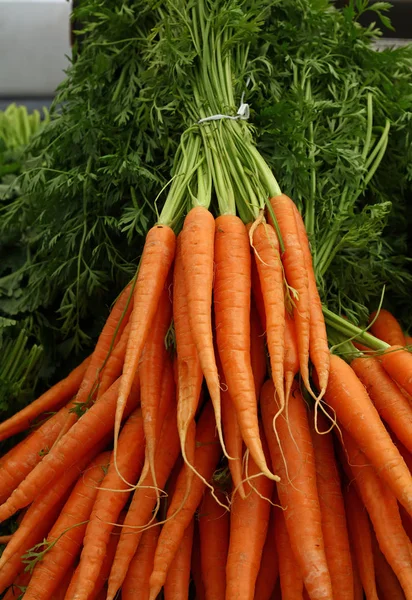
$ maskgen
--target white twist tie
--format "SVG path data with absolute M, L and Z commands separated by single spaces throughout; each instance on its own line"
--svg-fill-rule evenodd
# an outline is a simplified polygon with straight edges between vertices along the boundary
M 250 109 L 249 104 L 244 102 L 244 92 L 242 93 L 241 102 L 239 108 L 235 116 L 231 115 L 218 114 L 210 116 L 201 119 L 196 123 L 200 124 L 205 122 L 214 121 L 225 119 L 236 120 L 248 120 L 250 116 Z

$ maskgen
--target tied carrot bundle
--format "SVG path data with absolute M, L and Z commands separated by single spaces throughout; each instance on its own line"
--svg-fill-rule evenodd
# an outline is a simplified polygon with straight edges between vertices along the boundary
M 384 341 L 390 345 L 398 345 L 403 346 L 407 343 L 404 334 L 400 325 L 394 316 L 390 312 L 385 309 L 381 309 L 378 311 L 373 311 L 370 316 L 369 321 L 371 323 L 370 328 L 370 332 L 376 337 Z

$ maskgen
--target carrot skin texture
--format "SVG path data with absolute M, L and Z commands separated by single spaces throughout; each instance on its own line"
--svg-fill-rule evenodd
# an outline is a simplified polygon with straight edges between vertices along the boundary
M 373 311 L 370 316 L 369 321 L 371 323 L 370 330 L 371 334 L 391 345 L 398 345 L 403 346 L 407 343 L 404 334 L 400 325 L 394 316 L 390 312 L 385 309 L 380 309 L 377 315 L 377 311 Z
M 91 462 L 78 480 L 52 529 L 47 538 L 49 542 L 57 541 L 33 570 L 31 581 L 25 593 L 28 600 L 48 600 L 59 588 L 67 571 L 72 567 L 80 551 L 86 527 L 86 523 L 90 515 L 97 492 L 97 487 L 101 482 L 104 476 L 104 469 L 110 462 L 110 452 L 104 452 Z
M 75 395 L 78 390 L 87 368 L 92 358 L 88 357 L 66 377 L 49 389 L 37 399 L 5 421 L 0 424 L 0 441 L 4 440 L 30 427 L 36 417 L 45 412 L 59 409 L 70 399 Z
M 412 515 L 412 479 L 405 463 L 390 437 L 381 420 L 379 415 L 362 383 L 353 370 L 345 361 L 336 355 L 331 355 L 331 366 L 328 387 L 325 396 L 326 402 L 334 409 L 340 424 L 353 438 L 372 463 L 379 471 L 380 477 L 384 480 L 401 503 Z
M 380 549 L 375 536 L 373 535 L 372 539 L 373 557 L 379 594 L 379 600 L 405 600 L 405 596 L 397 578 Z
M 199 524 L 197 519 L 195 519 L 194 533 L 193 548 L 191 563 L 191 572 L 195 587 L 196 600 L 206 600 L 205 590 L 202 575 L 202 570 L 201 563 L 202 559 L 201 554 L 201 546 L 199 528 Z
M 198 512 L 199 534 L 199 544 L 196 548 L 200 551 L 201 573 L 201 579 L 203 583 L 205 597 L 209 600 L 225 600 L 226 578 L 226 566 L 229 544 L 229 532 L 230 524 L 228 511 L 218 504 L 208 489 L 206 489 Z M 215 493 L 223 503 L 224 498 L 222 493 L 215 489 Z
M 254 303 L 259 316 L 259 319 L 264 332 L 266 332 L 266 317 L 265 306 L 258 272 L 255 253 L 253 251 L 251 258 L 251 275 L 252 297 L 252 304 Z
M 123 331 L 118 342 L 116 344 L 111 352 L 107 361 L 101 372 L 99 386 L 97 392 L 97 399 L 103 395 L 122 373 L 124 358 L 128 339 L 130 330 L 130 322 L 128 322 Z
M 295 323 L 291 316 L 285 310 L 285 349 L 284 366 L 285 388 L 285 399 L 288 400 L 290 393 L 293 381 L 299 370 L 299 358 L 297 344 Z
M 412 354 L 398 345 L 393 345 L 380 357 L 383 367 L 396 383 L 398 383 L 411 397 L 412 393 Z
M 168 571 L 163 590 L 164 596 L 164 600 L 187 600 L 189 596 L 190 573 L 194 526 L 194 518 L 192 518 L 184 533 L 183 538 L 176 553 Z
M 83 456 L 96 444 L 109 433 L 113 425 L 116 407 L 116 402 L 119 385 L 118 379 L 97 402 L 93 404 L 90 408 L 57 443 L 53 448 L 33 470 L 0 508 L 0 520 L 6 519 L 20 508 L 27 506 L 42 489 Z M 127 409 L 127 414 L 137 406 L 139 399 L 138 377 L 136 374 Z
M 256 398 L 259 398 L 261 389 L 266 378 L 267 371 L 266 358 L 265 333 L 260 321 L 258 313 L 254 303 L 251 303 L 250 318 L 250 342 L 251 364 L 255 387 Z
M 285 507 L 284 516 L 293 552 L 300 568 L 305 586 L 311 599 L 330 599 L 332 595 L 332 586 L 325 553 L 319 500 L 316 483 L 316 473 L 314 452 L 309 427 L 305 404 L 297 385 L 293 386 L 288 406 L 288 422 L 283 414 L 276 421 L 277 432 L 282 442 L 283 458 L 272 425 L 273 418 L 279 407 L 271 382 L 266 382 L 262 388 L 261 399 L 262 418 L 271 456 L 273 468 L 280 474 L 281 481 L 276 485 L 281 505 Z M 289 467 L 286 473 L 284 459 Z
M 153 565 L 154 556 L 158 539 L 160 532 L 160 526 L 155 526 L 145 531 L 142 536 L 139 545 L 133 558 L 129 566 L 126 577 L 122 586 L 122 600 L 134 600 L 138 598 L 142 600 L 148 600 L 149 596 L 149 580 Z
M 275 510 L 276 545 L 277 549 L 280 587 L 283 598 L 290 600 L 301 600 L 303 595 L 303 581 L 300 569 L 293 552 L 282 509 L 276 507 Z
M 260 567 L 255 586 L 255 600 L 270 600 L 272 594 L 275 588 L 279 575 L 279 571 L 278 558 L 276 544 L 276 536 L 277 534 L 275 522 L 275 508 L 273 505 L 270 510 L 270 515 L 267 533 L 265 543 L 263 549 Z M 277 494 L 273 493 L 272 502 L 277 502 Z
M 31 572 L 21 571 L 3 597 L 3 600 L 10 600 L 17 599 L 21 596 L 23 588 L 26 588 L 29 583 L 31 576 Z
M 377 358 L 371 357 L 365 358 L 358 358 L 352 361 L 351 366 L 365 387 L 378 412 L 383 420 L 388 423 L 394 433 L 410 452 L 412 452 L 412 406 L 404 396 L 397 385 L 386 372 Z
M 176 488 L 167 512 L 167 520 L 162 529 L 155 555 L 153 572 L 150 578 L 150 600 L 154 600 L 164 584 L 168 570 L 183 536 L 185 530 L 192 518 L 201 500 L 205 485 L 199 477 L 194 477 L 189 495 L 185 498 L 187 487 L 187 465 L 184 465 L 176 483 Z M 197 426 L 195 465 L 196 469 L 207 482 L 212 476 L 221 454 L 221 447 L 216 436 L 216 424 L 212 404 L 208 403 L 203 410 L 202 414 Z M 178 514 L 174 514 L 179 509 Z

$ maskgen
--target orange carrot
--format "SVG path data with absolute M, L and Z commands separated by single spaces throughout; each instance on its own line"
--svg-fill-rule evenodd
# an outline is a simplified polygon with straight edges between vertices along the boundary
M 256 307 L 259 317 L 260 322 L 264 332 L 266 332 L 266 319 L 265 306 L 260 282 L 259 275 L 256 262 L 256 257 L 253 252 L 251 259 L 251 279 L 252 293 L 253 301 Z
M 66 572 L 58 588 L 50 598 L 53 600 L 64 600 L 65 597 L 75 570 L 74 566 L 71 566 Z
M 378 600 L 378 596 L 376 588 L 375 575 L 372 548 L 372 534 L 369 519 L 365 508 L 362 503 L 354 486 L 349 484 L 345 490 L 345 500 L 346 512 L 351 543 L 353 550 L 354 557 L 366 596 L 367 600 Z
M 31 572 L 22 571 L 16 578 L 14 582 L 13 582 L 11 586 L 3 597 L 3 600 L 11 600 L 20 598 L 24 592 L 24 591 L 29 583 L 31 576 Z
M 279 243 L 275 231 L 271 225 L 264 223 L 258 223 L 253 232 L 253 245 L 260 284 L 263 296 L 266 318 L 266 334 L 273 380 L 282 408 L 284 405 L 284 368 L 285 346 L 285 306 L 282 265 L 279 252 Z
M 118 463 L 116 468 L 112 457 L 110 466 L 99 490 L 85 531 L 79 567 L 79 586 L 75 589 L 73 599 L 78 600 L 87 599 L 94 588 L 99 575 L 114 526 L 111 524 L 117 522 L 119 516 L 128 499 L 128 485 L 124 480 L 133 485 L 136 481 L 142 466 L 144 454 L 144 435 L 141 409 L 139 408 L 129 417 L 120 434 L 118 449 Z M 124 479 L 117 475 L 119 471 Z
M 412 354 L 398 345 L 392 345 L 380 358 L 384 368 L 391 377 L 397 383 L 410 395 L 412 395 Z
M 229 513 L 223 507 L 218 504 L 213 496 L 206 488 L 198 515 L 200 537 L 198 547 L 194 546 L 196 552 L 200 551 L 201 571 L 201 579 L 203 583 L 205 598 L 212 600 L 225 600 L 226 578 L 226 566 L 229 543 Z M 223 504 L 224 496 L 222 492 L 215 488 L 215 494 Z
M 282 598 L 290 600 L 301 600 L 303 593 L 303 581 L 300 568 L 291 547 L 291 543 L 286 525 L 285 518 L 282 510 L 276 507 L 274 511 L 275 515 L 275 519 L 276 537 L 275 537 L 278 559 L 279 576 Z
M 258 315 L 255 305 L 252 302 L 251 306 L 250 317 L 250 344 L 251 364 L 255 387 L 256 398 L 259 398 L 261 388 L 266 378 L 267 369 L 266 358 L 265 334 Z
M 155 526 L 145 531 L 142 536 L 136 552 L 129 566 L 126 577 L 122 586 L 122 600 L 134 600 L 138 598 L 141 600 L 148 600 L 149 596 L 149 580 L 153 565 L 154 556 L 158 539 L 160 532 L 160 526 Z
M 99 386 L 97 392 L 97 398 L 100 398 L 105 392 L 116 380 L 120 376 L 122 372 L 126 348 L 130 330 L 130 322 L 128 322 L 122 333 L 120 338 L 112 350 L 108 359 L 101 371 Z
M 334 409 L 340 424 L 354 439 L 372 463 L 379 471 L 380 475 L 407 510 L 412 515 L 412 479 L 405 463 L 392 441 L 363 385 L 351 367 L 342 359 L 336 355 L 332 355 L 329 382 L 325 397 L 327 403 Z
M 276 542 L 277 531 L 275 521 L 275 507 L 271 507 L 268 528 L 265 543 L 263 550 L 259 572 L 256 581 L 254 598 L 257 600 L 270 600 L 272 594 L 275 588 L 279 575 L 278 557 L 277 553 Z M 278 502 L 277 495 L 275 492 L 272 497 L 272 502 Z
M 130 331 L 124 360 L 123 373 L 121 378 L 117 401 L 114 432 L 114 451 L 116 462 L 117 441 L 124 412 L 142 352 L 156 313 L 157 307 L 169 272 L 174 258 L 176 241 L 175 235 L 170 227 L 162 225 L 154 225 L 147 234 L 135 286 L 133 298 L 133 311 L 130 318 Z
M 352 563 L 346 517 L 340 477 L 334 454 L 333 442 L 331 433 L 317 433 L 312 422 L 311 430 L 315 459 L 317 487 L 321 513 L 321 521 L 327 562 L 331 578 L 334 600 L 353 600 L 353 578 Z M 330 424 L 323 415 L 318 414 L 318 426 L 321 432 L 325 432 L 329 429 Z
M 163 590 L 164 600 L 188 600 L 189 596 L 190 570 L 194 528 L 194 516 L 186 529 L 178 549 L 169 568 Z
M 273 493 L 274 482 L 260 473 L 260 469 L 251 457 L 247 469 L 245 469 L 244 478 L 251 477 L 251 483 L 245 483 L 246 498 L 242 499 L 239 495 L 235 494 L 231 506 L 229 547 L 226 568 L 226 600 L 230 600 L 233 598 L 246 600 L 254 597 L 256 580 L 259 572 L 262 554 L 267 534 L 271 507 L 270 500 Z M 266 441 L 262 430 L 261 435 L 265 452 L 268 456 Z
M 300 369 L 303 381 L 307 389 L 311 390 L 309 379 L 309 371 L 310 317 L 309 281 L 301 239 L 296 222 L 294 205 L 293 201 L 284 194 L 271 198 L 270 202 L 279 226 L 285 249 L 282 260 L 287 282 L 295 291 L 293 299 L 294 303 L 294 317 L 296 329 Z
M 144 527 L 149 520 L 157 498 L 156 492 L 153 488 L 153 480 L 149 471 L 145 480 L 141 482 L 141 486 L 135 490 L 131 503 L 124 521 L 123 527 L 109 579 L 108 600 L 112 600 L 122 585 L 130 563 L 140 542 Z M 179 454 L 180 447 L 176 419 L 176 408 L 171 404 L 165 419 L 159 439 L 159 443 L 155 458 L 156 476 L 159 488 L 164 487 Z
M 43 413 L 59 409 L 71 398 L 75 395 L 78 390 L 87 368 L 92 358 L 88 357 L 65 378 L 48 390 L 37 399 L 5 421 L 0 424 L 0 441 L 8 438 L 30 427 L 35 419 Z
M 272 427 L 273 418 L 279 409 L 279 403 L 275 395 L 272 383 L 267 381 L 262 388 L 261 399 L 262 417 L 269 446 L 273 468 L 280 473 L 281 481 L 276 485 L 281 505 L 284 507 L 284 515 L 293 553 L 300 568 L 305 586 L 312 600 L 332 598 L 331 581 L 326 558 L 321 523 L 321 514 L 317 489 L 315 461 L 305 404 L 297 385 L 293 385 L 288 407 L 288 415 L 281 415 L 276 422 L 277 433 L 281 442 L 281 448 Z
M 410 452 L 412 452 L 412 406 L 403 395 L 397 385 L 386 372 L 377 358 L 371 357 L 362 357 L 352 361 L 351 366 L 365 387 L 378 412 L 383 420 L 388 423 L 394 433 L 403 442 Z
M 305 226 L 301 216 L 295 204 L 291 202 L 294 211 L 299 239 L 304 257 L 304 264 L 308 277 L 309 308 L 310 318 L 309 328 L 310 332 L 309 347 L 309 352 L 311 360 L 316 370 L 319 379 L 320 395 L 323 396 L 326 389 L 329 375 L 330 363 L 330 355 L 325 322 L 313 267 L 312 256 Z
M 201 563 L 202 559 L 201 554 L 201 547 L 199 529 L 198 521 L 195 520 L 194 534 L 193 547 L 197 549 L 197 551 L 192 552 L 191 574 L 195 585 L 196 600 L 206 600 L 204 584 L 202 577 L 202 572 Z M 223 597 L 224 600 L 224 594 Z
M 404 334 L 400 325 L 394 316 L 386 309 L 381 309 L 378 311 L 373 311 L 370 316 L 369 321 L 371 324 L 370 329 L 370 333 L 376 337 L 384 341 L 390 345 L 397 345 L 404 346 L 406 342 Z
M 197 351 L 200 363 L 214 407 L 217 429 L 223 449 L 224 445 L 221 423 L 221 404 L 219 380 L 213 343 L 211 312 L 214 266 L 214 251 L 215 223 L 213 215 L 204 207 L 196 206 L 190 210 L 184 221 L 181 242 L 181 249 L 187 300 L 188 316 L 193 338 Z
M 397 578 L 381 551 L 378 544 L 375 535 L 372 536 L 373 557 L 375 568 L 377 584 L 379 592 L 379 600 L 404 600 L 405 596 Z
M 75 464 L 79 458 L 85 456 L 92 447 L 108 434 L 113 426 L 117 395 L 119 387 L 118 379 L 97 402 L 93 404 L 90 408 L 72 427 L 33 470 L 29 473 L 25 479 L 13 492 L 9 498 L 0 508 L 0 521 L 9 517 L 20 508 L 27 506 L 42 489 L 56 479 L 66 469 Z M 136 374 L 127 409 L 129 413 L 137 406 L 139 399 L 138 376 Z
M 285 397 L 286 403 L 289 398 L 293 381 L 299 370 L 299 358 L 297 345 L 295 325 L 294 321 L 287 311 L 285 313 L 285 348 L 284 367 L 285 389 Z
M 353 575 L 354 587 L 354 591 L 353 595 L 355 600 L 364 600 L 364 594 L 361 580 L 358 567 L 353 550 L 351 545 L 352 565 Z
M 186 528 L 190 522 L 200 502 L 205 485 L 202 479 L 195 477 L 188 495 L 187 493 L 187 476 L 188 466 L 184 465 L 176 483 L 176 488 L 167 512 L 167 519 L 162 529 L 155 555 L 153 572 L 150 578 L 150 590 L 149 599 L 154 600 L 164 584 L 171 563 L 181 542 Z M 211 478 L 221 454 L 221 448 L 216 437 L 216 425 L 212 407 L 210 403 L 205 406 L 197 427 L 195 463 L 195 468 L 206 481 Z
M 412 556 L 410 550 L 410 542 L 403 528 L 395 498 L 389 489 L 377 475 L 367 458 L 359 449 L 351 436 L 344 430 L 343 441 L 351 471 L 355 477 L 363 503 L 368 511 L 371 520 L 382 552 L 398 578 L 407 598 L 412 598 Z
M 46 546 L 51 545 L 44 555 L 34 568 L 30 583 L 25 593 L 27 600 L 49 600 L 58 589 L 63 580 L 66 573 L 73 565 L 80 552 L 87 524 L 97 493 L 97 489 L 104 477 L 104 469 L 108 466 L 110 459 L 110 452 L 104 452 L 90 463 L 76 484 L 47 538 Z

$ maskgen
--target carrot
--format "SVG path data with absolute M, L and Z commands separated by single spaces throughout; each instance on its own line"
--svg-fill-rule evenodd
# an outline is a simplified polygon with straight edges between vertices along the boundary
M 312 256 L 305 226 L 301 216 L 295 204 L 291 200 L 291 204 L 294 211 L 298 234 L 304 258 L 304 264 L 308 277 L 309 309 L 310 320 L 309 325 L 309 355 L 318 375 L 320 388 L 320 395 L 318 399 L 324 395 L 328 381 L 330 365 L 330 355 L 325 322 L 322 310 L 322 306 L 317 287 L 316 279 L 313 267 Z
M 377 358 L 371 357 L 362 357 L 352 361 L 351 366 L 365 387 L 378 412 L 383 420 L 388 423 L 394 433 L 403 442 L 410 452 L 412 452 L 412 406 L 403 395 L 396 384 L 386 372 Z
M 362 500 L 369 514 L 382 552 L 398 578 L 407 598 L 412 598 L 412 557 L 410 551 L 410 543 L 402 525 L 396 500 L 390 490 L 377 475 L 367 458 L 361 451 L 352 437 L 344 430 L 343 435 L 343 441 L 351 471 L 355 477 Z
M 380 600 L 404 600 L 405 596 L 398 580 L 392 569 L 385 558 L 380 549 L 375 536 L 373 535 L 372 539 L 373 557 Z
M 252 302 L 251 306 L 250 317 L 250 347 L 252 371 L 254 380 L 256 397 L 258 398 L 263 384 L 266 379 L 267 369 L 266 358 L 265 333 L 261 324 L 255 305 Z
M 186 528 L 178 549 L 169 568 L 163 590 L 164 600 L 187 600 L 189 596 L 190 570 L 194 528 L 194 516 Z
M 353 595 L 355 600 L 364 600 L 364 594 L 361 580 L 358 567 L 353 550 L 351 545 L 352 566 L 353 574 L 354 590 Z
M 134 600 L 138 598 L 141 600 L 148 600 L 149 596 L 149 580 L 153 565 L 154 556 L 158 539 L 160 532 L 160 527 L 156 526 L 145 531 L 142 536 L 136 552 L 129 566 L 126 577 L 122 586 L 122 600 Z
M 176 483 L 176 488 L 167 512 L 167 518 L 161 532 L 155 555 L 153 572 L 150 578 L 150 589 L 149 600 L 154 600 L 164 584 L 171 563 L 181 542 L 186 528 L 190 522 L 200 502 L 205 485 L 202 479 L 195 477 L 188 495 L 187 493 L 187 476 L 188 466 L 184 465 Z M 210 403 L 205 406 L 197 427 L 195 462 L 195 468 L 206 481 L 211 478 L 221 454 L 221 448 L 216 437 L 216 425 L 212 407 Z
M 0 521 L 6 519 L 19 509 L 28 505 L 41 490 L 59 477 L 66 469 L 75 464 L 82 457 L 97 443 L 108 434 L 113 426 L 117 395 L 119 387 L 119 379 L 106 392 L 72 427 L 33 470 L 29 473 L 25 479 L 13 492 L 9 498 L 0 508 Z M 128 406 L 128 412 L 132 411 L 138 403 L 139 399 L 138 376 L 136 375 Z
M 406 335 L 405 336 L 405 344 L 409 346 L 412 345 L 412 336 Z
M 410 541 L 412 542 L 412 519 L 401 504 L 398 506 L 400 514 L 403 527 Z
M 366 596 L 367 600 L 378 600 L 378 596 L 376 588 L 375 575 L 372 548 L 372 535 L 370 522 L 365 508 L 362 503 L 354 486 L 349 484 L 345 490 L 345 500 L 346 512 L 351 543 L 355 560 Z
M 309 281 L 301 239 L 296 221 L 293 201 L 284 194 L 269 199 L 278 224 L 285 248 L 282 259 L 287 282 L 295 291 L 293 300 L 294 304 L 294 317 L 296 329 L 300 369 L 303 381 L 307 389 L 311 390 L 309 379 L 309 369 L 308 365 L 309 359 L 310 333 L 310 314 Z
M 98 577 L 114 525 L 111 524 L 116 522 L 128 498 L 128 485 L 125 480 L 132 485 L 136 482 L 138 475 L 141 470 L 144 454 L 144 435 L 141 408 L 137 408 L 126 422 L 119 436 L 117 469 L 112 456 L 110 466 L 99 490 L 85 531 L 79 567 L 79 586 L 75 589 L 73 598 L 77 600 L 86 599 L 93 590 Z M 119 476 L 116 469 L 122 474 L 123 479 Z
M 197 520 L 195 518 L 194 533 L 193 548 L 197 549 L 197 551 L 192 552 L 191 570 L 192 578 L 193 578 L 196 596 L 196 600 L 206 600 L 205 590 L 204 583 L 202 577 L 202 569 L 201 564 L 202 560 L 201 553 L 201 546 L 199 529 L 199 525 Z
M 104 477 L 104 469 L 108 466 L 110 458 L 110 452 L 104 452 L 91 462 L 77 482 L 52 529 L 47 537 L 46 548 L 45 552 L 34 568 L 30 583 L 25 593 L 27 600 L 48 600 L 58 589 L 66 573 L 73 565 L 80 552 L 87 524 L 97 493 L 97 489 Z
M 209 600 L 225 600 L 226 578 L 226 573 L 225 571 L 227 559 L 229 543 L 229 530 L 230 524 L 228 511 L 218 504 L 213 496 L 208 489 L 206 489 L 198 512 L 199 532 L 199 545 L 194 547 L 196 552 L 200 551 L 201 571 L 201 579 L 203 582 L 205 598 Z M 215 488 L 215 494 L 223 503 L 224 499 L 223 493 L 217 488 Z
M 315 459 L 317 487 L 321 513 L 321 521 L 327 562 L 331 578 L 334 600 L 353 600 L 353 574 L 349 540 L 344 501 L 341 489 L 341 481 L 335 457 L 331 432 L 319 434 L 315 430 L 314 422 L 312 423 L 311 430 Z M 330 425 L 322 414 L 318 414 L 318 426 L 322 432 L 326 432 Z
M 156 503 L 157 496 L 153 486 L 153 480 L 149 471 L 145 480 L 141 482 L 141 486 L 135 490 L 129 509 L 125 518 L 118 546 L 109 579 L 108 600 L 112 600 L 122 585 L 130 563 L 138 546 L 145 526 L 150 519 L 151 512 Z M 163 488 L 170 474 L 179 454 L 180 447 L 176 421 L 176 408 L 171 404 L 163 424 L 155 459 L 156 476 L 159 488 Z
M 304 400 L 296 384 L 292 388 L 288 409 L 288 416 L 282 414 L 276 422 L 277 433 L 281 442 L 281 448 L 272 426 L 273 418 L 279 409 L 279 403 L 274 393 L 274 388 L 271 382 L 266 382 L 262 388 L 261 399 L 262 416 L 274 470 L 280 473 L 281 481 L 276 485 L 281 505 L 284 507 L 284 515 L 293 553 L 300 568 L 305 586 L 311 599 L 328 599 L 332 597 L 331 581 L 326 559 L 321 522 L 321 514 L 316 482 L 316 473 L 314 453 Z
M 194 465 L 195 443 L 194 431 L 192 431 L 191 442 L 187 439 L 189 427 L 193 423 L 200 398 L 203 375 L 188 318 L 188 303 L 185 284 L 181 247 L 181 233 L 177 239 L 176 256 L 174 268 L 173 291 L 173 314 L 177 355 L 177 366 L 178 376 L 177 387 L 178 391 L 177 408 L 177 422 L 183 458 L 187 464 Z
M 279 250 L 279 243 L 275 231 L 271 225 L 264 223 L 259 223 L 253 230 L 253 245 L 264 303 L 266 318 L 266 331 L 272 376 L 276 391 L 279 397 L 281 409 L 284 405 L 284 368 L 285 346 L 285 304 L 283 284 L 283 273 Z
M 72 578 L 74 574 L 75 568 L 73 564 L 66 572 L 58 588 L 55 593 L 51 596 L 51 600 L 64 600 Z
M 211 312 L 214 266 L 214 251 L 215 223 L 213 215 L 205 208 L 201 206 L 196 206 L 190 210 L 185 219 L 181 239 L 181 251 L 184 273 L 185 286 L 187 297 L 187 312 L 193 339 L 196 347 L 200 363 L 207 385 L 214 408 L 217 428 L 222 447 L 225 449 L 223 438 L 221 422 L 221 404 L 219 380 L 213 343 Z
M 294 321 L 287 311 L 285 311 L 285 346 L 284 367 L 285 389 L 285 401 L 288 402 L 293 381 L 299 370 L 299 358 L 297 345 L 295 325 Z
M 279 575 L 279 569 L 276 542 L 277 532 L 275 522 L 275 507 L 270 508 L 270 515 L 265 544 L 263 548 L 259 572 L 257 576 L 255 587 L 255 592 L 254 596 L 255 600 L 270 600 L 272 594 L 275 588 Z M 275 492 L 272 496 L 272 502 L 277 502 L 277 495 Z
M 393 443 L 363 385 L 351 367 L 342 359 L 336 355 L 331 355 L 331 366 L 328 387 L 325 396 L 325 400 L 334 410 L 341 425 L 354 439 L 372 463 L 379 471 L 380 475 L 407 510 L 412 515 L 412 479 L 409 471 L 399 452 Z
M 150 329 L 152 325 L 163 289 L 174 258 L 176 241 L 175 235 L 170 227 L 162 225 L 155 225 L 149 231 L 146 238 L 133 295 L 133 311 L 130 318 L 130 331 L 124 360 L 123 373 L 121 378 L 117 401 L 114 430 L 114 454 L 116 463 L 117 451 L 117 442 L 123 415 L 130 392 L 132 388 L 135 375 Z
M 263 475 L 251 457 L 244 477 L 251 477 L 251 483 L 245 483 L 246 498 L 243 499 L 235 493 L 231 506 L 229 547 L 226 568 L 226 600 L 237 599 L 237 600 L 254 598 L 256 580 L 259 572 L 262 554 L 268 528 L 271 507 L 270 500 L 273 492 L 274 482 Z M 262 437 L 265 453 L 268 454 L 266 441 L 262 430 Z
M 22 571 L 16 578 L 3 597 L 3 600 L 11 600 L 20 598 L 24 592 L 26 588 L 29 583 L 31 576 L 31 572 Z
M 412 395 L 412 354 L 398 345 L 393 345 L 380 357 L 383 367 L 396 383 L 397 383 L 410 395 Z
M 303 593 L 303 581 L 300 568 L 291 547 L 291 543 L 286 525 L 283 509 L 278 508 L 274 509 L 275 517 L 276 536 L 275 538 L 278 558 L 279 577 L 282 597 L 289 600 L 301 600 Z
M 266 316 L 264 300 L 257 267 L 255 253 L 253 252 L 251 259 L 251 277 L 252 295 L 253 301 L 256 307 L 259 317 L 260 322 L 263 329 L 266 333 Z
M 76 394 L 88 366 L 92 357 L 88 357 L 65 378 L 56 384 L 37 399 L 5 421 L 0 424 L 0 441 L 4 440 L 30 427 L 35 419 L 43 413 L 59 409 L 72 397 Z
M 378 311 L 373 311 L 370 316 L 369 321 L 371 323 L 370 328 L 370 333 L 376 337 L 384 341 L 390 345 L 397 345 L 404 346 L 406 342 L 404 334 L 400 325 L 394 316 L 386 309 L 381 309 Z
M 101 397 L 105 392 L 116 380 L 121 375 L 123 366 L 125 353 L 130 330 L 130 322 L 128 322 L 121 335 L 119 340 L 112 350 L 108 359 L 101 371 L 99 386 L 97 392 L 97 399 Z

